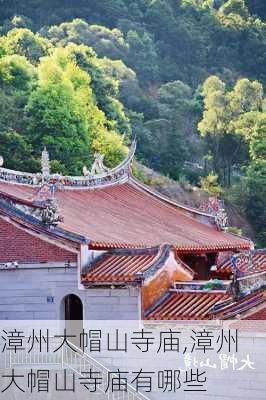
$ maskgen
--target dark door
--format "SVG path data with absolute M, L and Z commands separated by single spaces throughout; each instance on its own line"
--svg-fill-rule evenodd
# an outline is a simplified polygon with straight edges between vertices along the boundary
M 70 294 L 65 297 L 64 301 L 65 321 L 65 326 L 67 335 L 72 335 L 73 337 L 67 339 L 71 342 L 76 346 L 80 348 L 80 340 L 81 334 L 83 330 L 83 307 L 82 302 L 79 297 L 73 294 Z
M 81 301 L 79 297 L 73 294 L 70 294 L 65 297 L 65 320 L 83 320 L 83 306 Z

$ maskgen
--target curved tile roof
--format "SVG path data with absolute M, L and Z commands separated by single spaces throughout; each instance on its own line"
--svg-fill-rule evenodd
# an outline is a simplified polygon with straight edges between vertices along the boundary
M 155 268 L 164 266 L 169 256 L 169 251 L 174 250 L 173 247 L 166 245 L 162 245 L 157 247 L 140 249 L 114 249 L 106 252 L 92 261 L 82 273 L 82 281 L 83 285 L 103 282 L 110 283 L 138 282 L 146 278 L 145 272 L 155 273 L 150 270 Z M 195 272 L 188 266 L 175 254 L 175 258 L 180 266 L 180 270 L 184 272 L 187 280 L 190 275 L 192 280 Z
M 173 245 L 180 251 L 206 251 L 248 249 L 253 245 L 248 239 L 220 231 L 216 227 L 211 225 L 213 219 L 200 215 L 196 216 L 194 212 L 168 201 L 149 191 L 144 190 L 142 186 L 130 181 L 129 182 L 96 189 L 59 189 L 55 192 L 60 212 L 65 220 L 57 226 L 69 232 L 84 236 L 90 240 L 92 248 L 116 248 L 151 247 L 166 243 Z M 33 202 L 36 196 L 37 189 L 30 186 L 0 182 L 0 193 L 5 196 L 10 195 L 23 201 Z
M 233 301 L 231 294 L 210 292 L 186 292 L 170 291 L 165 298 L 149 311 L 145 314 L 145 319 L 152 320 L 198 320 L 221 319 L 225 319 L 232 318 L 263 303 L 265 300 L 263 292 L 258 292 L 242 298 L 237 301 Z M 218 310 L 214 310 L 216 306 Z
M 215 304 L 230 299 L 229 295 L 222 293 L 182 292 L 178 292 L 172 291 L 161 303 L 146 315 L 146 319 L 153 320 L 198 320 L 211 319 L 209 312 Z
M 87 270 L 82 273 L 82 282 L 83 284 L 95 282 L 117 282 L 140 281 L 142 277 L 135 274 L 143 272 L 149 268 L 160 256 L 161 252 L 159 248 L 154 248 L 149 251 L 144 251 L 147 249 L 142 249 L 142 251 L 133 253 L 129 250 L 124 250 L 124 252 L 116 251 L 107 252 L 98 258 L 88 266 Z

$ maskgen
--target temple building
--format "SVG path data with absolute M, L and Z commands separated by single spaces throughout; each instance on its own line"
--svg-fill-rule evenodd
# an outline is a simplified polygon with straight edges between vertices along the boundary
M 155 192 L 132 176 L 131 168 L 136 145 L 133 141 L 128 157 L 114 169 L 104 167 L 103 158 L 98 154 L 90 172 L 85 166 L 82 176 L 65 176 L 50 173 L 49 154 L 45 149 L 42 154 L 42 172 L 36 174 L 9 170 L 0 165 L 0 319 L 93 319 L 202 320 L 236 318 L 265 318 L 265 302 L 266 250 L 255 250 L 251 240 L 228 232 L 225 212 L 215 198 L 199 210 L 177 203 Z

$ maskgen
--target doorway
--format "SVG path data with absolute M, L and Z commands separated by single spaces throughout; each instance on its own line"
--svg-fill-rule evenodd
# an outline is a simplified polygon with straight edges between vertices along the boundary
M 64 297 L 64 318 L 66 321 L 69 320 L 77 320 L 82 321 L 83 319 L 83 307 L 81 299 L 76 295 L 74 294 L 70 294 Z
M 74 337 L 67 339 L 71 342 L 76 346 L 80 348 L 80 335 L 83 330 L 83 305 L 81 299 L 77 295 L 73 294 L 68 294 L 70 295 L 65 296 L 63 300 L 63 312 L 65 323 L 66 335 L 71 335 Z

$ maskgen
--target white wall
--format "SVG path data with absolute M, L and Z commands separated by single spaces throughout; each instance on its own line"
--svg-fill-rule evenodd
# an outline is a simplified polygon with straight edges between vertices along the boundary
M 58 319 L 62 318 L 62 299 L 68 294 L 72 293 L 79 296 L 83 304 L 83 311 L 84 319 L 138 319 L 140 316 L 140 294 L 138 288 L 112 289 L 104 289 L 100 288 L 81 290 L 78 289 L 77 275 L 77 267 L 73 266 L 65 268 L 64 264 L 56 263 L 52 264 L 38 264 L 31 268 L 31 267 L 6 270 L 0 270 L 0 319 L 18 320 L 37 319 Z M 54 303 L 49 303 L 47 298 L 54 297 Z

